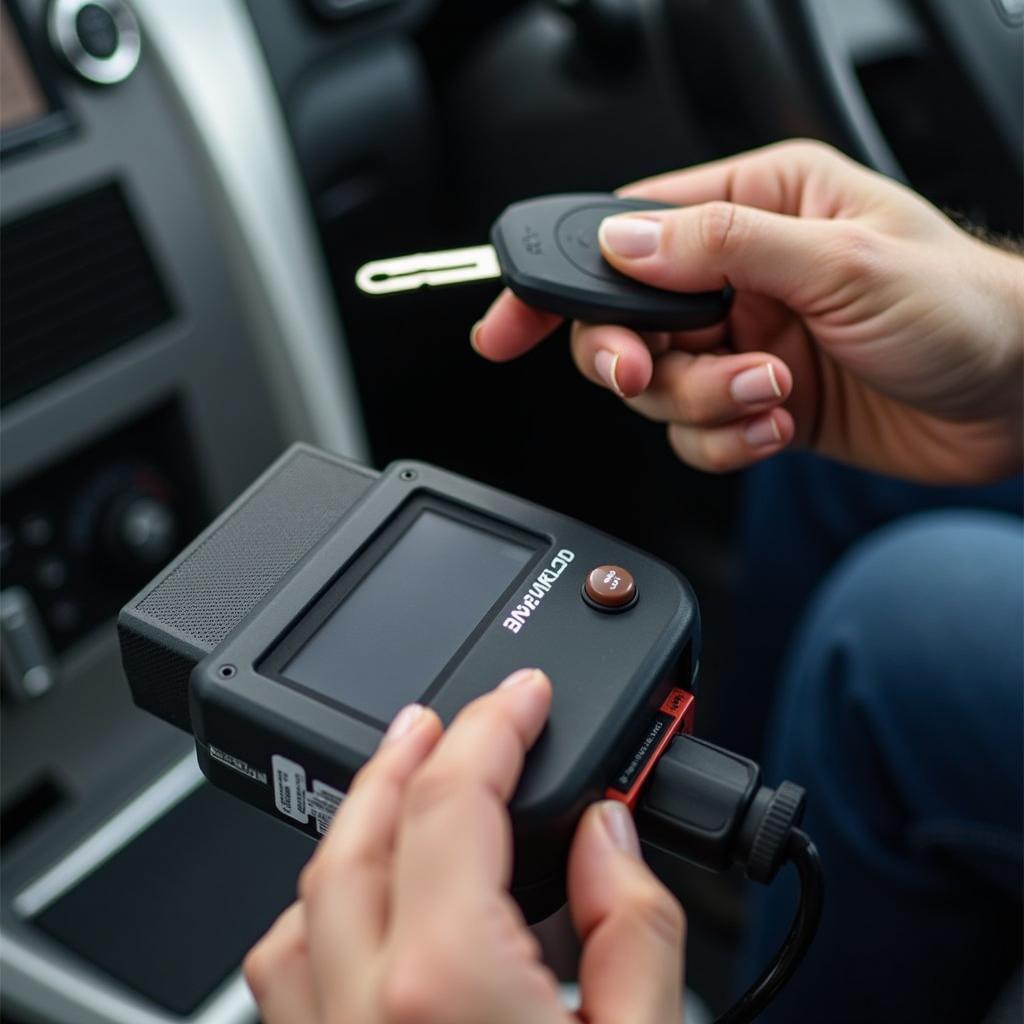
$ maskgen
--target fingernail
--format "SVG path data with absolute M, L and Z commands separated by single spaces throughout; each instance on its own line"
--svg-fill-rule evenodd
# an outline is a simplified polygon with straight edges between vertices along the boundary
M 414 703 L 406 706 L 397 714 L 388 727 L 381 744 L 382 746 L 392 744 L 405 736 L 412 730 L 423 714 L 425 709 L 422 705 Z
M 618 801 L 610 800 L 600 803 L 600 815 L 602 823 L 613 845 L 624 852 L 637 857 L 641 855 L 640 844 L 634 820 L 631 813 L 626 805 Z
M 737 402 L 748 404 L 757 404 L 783 397 L 772 363 L 768 362 L 756 367 L 741 372 L 730 382 L 730 393 Z
M 601 380 L 619 396 L 623 398 L 623 393 L 617 381 L 617 368 L 621 353 L 614 353 L 608 350 L 599 350 L 596 355 L 594 361 L 595 370 Z
M 625 258 L 640 258 L 650 256 L 657 251 L 662 231 L 660 222 L 643 218 L 628 216 L 615 216 L 602 220 L 599 229 L 599 239 L 603 247 L 613 254 Z
M 745 427 L 744 432 L 745 441 L 752 447 L 764 447 L 779 444 L 782 440 L 781 434 L 773 416 L 769 415 L 756 419 Z
M 535 678 L 540 676 L 540 671 L 535 668 L 527 668 L 515 671 L 501 682 L 497 689 L 502 690 L 516 687 L 529 682 Z
M 471 347 L 479 354 L 481 354 L 478 344 L 478 339 L 483 322 L 482 320 L 477 322 L 472 326 L 469 337 Z

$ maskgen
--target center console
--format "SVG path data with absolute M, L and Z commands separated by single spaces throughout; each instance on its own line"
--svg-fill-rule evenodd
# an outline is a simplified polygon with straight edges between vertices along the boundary
M 278 104 L 248 13 L 236 0 L 5 0 L 0 8 L 3 281 L 0 291 L 0 446 L 0 628 L 2 639 L 0 958 L 3 1020 L 14 1022 L 223 1022 L 255 1019 L 252 1004 L 237 968 L 243 953 L 294 895 L 295 877 L 312 846 L 206 786 L 187 736 L 134 708 L 119 665 L 113 616 L 125 600 L 288 444 L 302 439 L 357 458 L 367 456 L 344 344 Z

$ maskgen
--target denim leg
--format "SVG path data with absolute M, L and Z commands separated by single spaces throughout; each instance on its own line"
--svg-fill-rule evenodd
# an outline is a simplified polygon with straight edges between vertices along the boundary
M 928 487 L 854 469 L 805 453 L 786 453 L 756 466 L 745 474 L 739 533 L 740 570 L 733 601 L 734 613 L 730 633 L 730 661 L 717 702 L 728 711 L 715 717 L 708 739 L 758 759 L 784 656 L 806 603 L 829 571 L 850 547 L 878 528 L 914 514 L 945 508 L 996 510 L 1020 515 L 1024 496 L 1021 476 L 986 488 Z
M 765 765 L 768 782 L 789 778 L 809 790 L 805 828 L 819 846 L 826 874 L 826 903 L 819 935 L 802 968 L 762 1019 L 766 1022 L 964 1022 L 980 1020 L 1020 956 L 1024 771 L 1024 541 L 1020 519 L 993 513 L 948 512 L 923 514 L 883 530 L 850 551 L 815 598 L 788 660 Z M 753 975 L 770 956 L 792 916 L 795 886 L 791 868 L 769 888 L 753 887 L 746 969 Z

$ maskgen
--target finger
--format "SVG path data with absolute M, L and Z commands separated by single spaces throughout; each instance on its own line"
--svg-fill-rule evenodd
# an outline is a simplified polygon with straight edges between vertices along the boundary
M 639 335 L 646 345 L 654 358 L 656 358 L 670 349 L 672 345 L 673 334 L 669 331 L 640 331 Z
M 618 270 L 653 287 L 684 292 L 718 289 L 729 286 L 778 299 L 800 313 L 814 316 L 822 302 L 833 303 L 840 294 L 849 302 L 856 296 L 848 293 L 866 290 L 879 278 L 878 256 L 870 230 L 853 222 L 791 217 L 731 203 L 715 202 L 683 209 L 618 215 L 604 219 L 598 231 L 603 254 Z
M 650 381 L 653 369 L 652 353 L 649 344 L 640 336 L 628 328 L 612 325 L 588 325 L 574 323 L 571 335 L 571 351 L 577 367 L 587 379 L 609 389 L 621 397 L 637 395 L 645 389 Z
M 243 963 L 243 973 L 260 1010 L 261 1020 L 266 1024 L 316 1024 L 319 1018 L 317 1001 L 306 947 L 304 907 L 297 901 L 284 911 L 261 941 L 249 952 Z
M 827 214 L 828 204 L 836 186 L 849 177 L 867 174 L 865 170 L 828 145 L 813 140 L 790 140 L 684 170 L 667 173 L 631 184 L 618 191 L 622 196 L 648 199 L 675 205 L 693 205 L 716 201 L 734 202 L 784 214 L 822 216 Z
M 481 320 L 471 329 L 470 340 L 473 348 L 486 359 L 499 362 L 508 361 L 524 354 L 554 331 L 562 321 L 561 317 L 528 306 L 507 289 L 502 291 Z
M 396 716 L 379 749 L 357 775 L 326 836 L 300 877 L 300 892 L 307 909 L 306 918 L 311 957 L 319 990 L 331 992 L 344 986 L 340 979 L 358 975 L 381 941 L 387 922 L 391 865 L 403 791 L 410 777 L 426 758 L 441 736 L 441 723 L 434 712 L 412 704 Z
M 579 973 L 582 999 L 581 1017 L 591 1024 L 618 1024 L 627 1020 L 636 1024 L 661 1024 L 682 1019 L 682 1001 L 685 921 L 679 904 L 642 861 L 635 827 L 628 809 L 621 803 L 609 801 L 591 806 L 581 820 L 571 850 L 568 871 L 568 891 L 573 920 L 583 944 Z
M 592 382 L 608 388 L 621 397 L 631 397 L 641 394 L 650 386 L 657 359 L 673 348 L 695 351 L 710 350 L 721 344 L 727 333 L 726 324 L 720 324 L 689 332 L 646 332 L 639 334 L 627 328 L 615 325 L 590 325 L 574 321 L 571 333 L 571 348 L 575 364 L 582 374 Z
M 395 931 L 422 929 L 423 923 L 441 920 L 469 901 L 488 901 L 507 886 L 511 865 L 511 829 L 506 805 L 518 780 L 527 751 L 540 734 L 550 707 L 552 686 L 540 670 L 527 669 L 513 674 L 495 691 L 473 702 L 460 712 L 433 753 L 411 782 L 404 803 L 395 864 L 394 899 Z
M 628 404 L 650 420 L 706 427 L 727 424 L 768 410 L 784 402 L 792 391 L 792 375 L 785 363 L 773 355 L 760 352 L 722 355 L 708 354 L 694 355 L 675 350 L 656 360 L 649 387 Z
M 712 351 L 722 346 L 730 339 L 730 323 L 725 321 L 703 328 L 687 331 L 672 332 L 669 336 L 669 348 L 692 352 Z
M 779 452 L 792 441 L 795 431 L 793 418 L 786 409 L 776 408 L 769 412 L 741 422 L 718 427 L 705 428 L 671 423 L 667 432 L 670 444 L 681 460 L 693 467 L 713 473 L 722 473 L 742 469 Z

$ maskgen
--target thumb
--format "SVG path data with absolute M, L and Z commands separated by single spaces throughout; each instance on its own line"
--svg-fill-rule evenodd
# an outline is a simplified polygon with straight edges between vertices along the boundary
M 675 291 L 691 292 L 718 289 L 728 284 L 741 291 L 749 291 L 780 300 L 798 313 L 812 315 L 816 304 L 853 285 L 866 285 L 874 264 L 872 232 L 853 221 L 794 217 L 732 203 L 718 201 L 684 208 L 617 215 L 605 219 L 598 230 L 603 256 L 622 273 L 655 287 Z
M 579 975 L 582 998 L 581 1017 L 592 1024 L 660 1024 L 682 1020 L 682 998 L 685 920 L 680 905 L 643 862 L 631 814 L 624 804 L 612 800 L 590 806 L 579 825 L 569 858 L 568 891 L 573 920 L 583 944 Z

